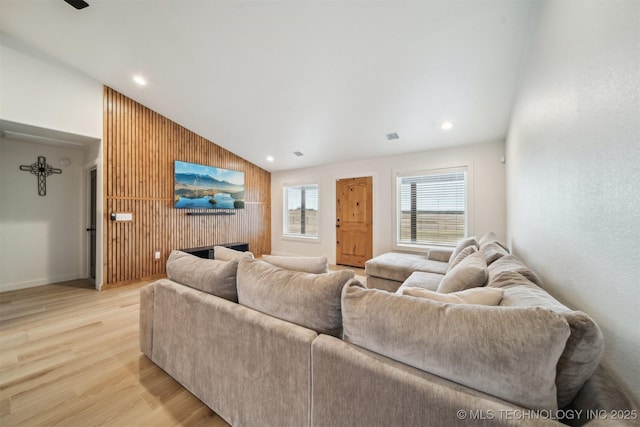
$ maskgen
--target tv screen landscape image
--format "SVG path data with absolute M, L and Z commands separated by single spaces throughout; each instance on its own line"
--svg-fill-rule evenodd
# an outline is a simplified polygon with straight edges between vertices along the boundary
M 174 161 L 174 207 L 189 209 L 243 209 L 245 193 L 244 188 L 244 172 L 230 170 L 180 161 Z

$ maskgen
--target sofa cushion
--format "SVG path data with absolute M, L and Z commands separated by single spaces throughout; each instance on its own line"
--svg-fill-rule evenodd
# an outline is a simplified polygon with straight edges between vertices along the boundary
M 420 298 L 426 298 L 431 300 L 445 303 L 460 304 L 475 304 L 480 305 L 495 306 L 499 305 L 503 295 L 503 289 L 482 287 L 478 288 L 472 288 L 457 292 L 451 293 L 441 293 L 433 291 L 420 287 L 403 286 L 395 293 Z
M 478 245 L 481 250 L 484 245 L 491 243 L 496 243 L 508 252 L 509 252 L 509 249 L 506 244 L 503 243 L 498 240 L 497 237 L 494 232 L 488 232 L 479 240 Z
M 437 261 L 449 263 L 453 249 L 446 248 L 448 249 L 434 248 L 429 250 L 427 254 L 427 259 Z
M 418 287 L 429 290 L 436 291 L 441 281 L 444 276 L 439 274 L 434 273 L 422 272 L 413 272 L 402 284 L 396 291 L 397 292 L 404 287 Z
M 601 330 L 591 317 L 580 311 L 573 311 L 559 302 L 544 290 L 519 273 L 510 271 L 505 271 L 493 276 L 487 286 L 503 289 L 504 293 L 501 306 L 510 307 L 538 307 L 553 311 L 562 316 L 569 324 L 571 333 L 557 366 L 556 382 L 559 406 L 563 407 L 570 403 L 583 385 L 594 373 L 601 359 L 604 348 L 604 340 Z
M 473 245 L 472 246 L 468 246 L 458 253 L 454 260 L 449 263 L 449 266 L 447 272 L 451 271 L 457 265 L 468 256 L 472 254 L 473 253 L 477 252 L 477 246 Z
M 467 247 L 470 246 L 478 246 L 478 242 L 475 237 L 468 237 L 460 241 L 454 250 L 451 254 L 449 260 L 450 264 L 456 258 L 459 253 Z
M 365 271 L 367 275 L 379 277 L 400 282 L 405 281 L 414 271 L 419 271 L 435 273 L 444 275 L 447 271 L 448 263 L 438 261 L 428 260 L 425 255 L 394 252 L 390 252 L 379 255 L 372 259 L 365 262 Z
M 510 271 L 519 273 L 526 278 L 537 285 L 542 287 L 542 282 L 538 275 L 527 266 L 515 255 L 510 254 L 501 257 L 490 265 L 488 266 L 489 278 L 489 282 L 491 282 L 495 276 L 502 272 Z
M 495 242 L 491 242 L 485 244 L 480 247 L 480 251 L 485 258 L 487 265 L 490 265 L 502 257 L 508 255 L 508 251 L 503 248 L 499 243 Z
M 356 274 L 351 270 L 342 270 L 321 274 L 314 274 L 283 269 L 260 260 L 245 259 L 240 260 L 238 271 L 238 299 L 240 304 L 280 319 L 288 321 L 313 330 L 317 332 L 338 336 L 342 333 L 341 292 L 344 285 Z
M 247 251 L 239 251 L 229 248 L 222 246 L 214 246 L 214 259 L 223 261 L 238 260 L 245 257 L 250 258 L 254 258 L 253 252 Z
M 425 299 L 408 297 L 373 289 L 364 289 L 359 284 L 352 282 L 343 289 L 342 300 L 344 339 L 354 344 L 417 368 L 528 408 L 557 410 L 555 378 L 556 366 L 569 334 L 569 327 L 565 319 L 552 311 L 535 308 L 513 308 L 458 304 L 444 304 Z
M 487 283 L 488 272 L 485 260 L 481 253 L 477 252 L 466 257 L 455 267 L 444 276 L 437 289 L 438 292 L 447 293 L 459 291 L 475 287 L 483 286 Z
M 238 301 L 236 285 L 236 275 L 238 264 L 238 260 L 225 261 L 204 259 L 181 251 L 173 250 L 168 258 L 166 266 L 166 270 L 168 278 L 173 281 L 234 302 Z
M 261 259 L 275 266 L 290 270 L 311 273 L 320 274 L 328 272 L 328 260 L 326 256 L 316 257 L 295 257 L 285 256 L 263 255 Z
M 366 276 L 366 285 L 368 288 L 372 288 L 384 290 L 390 292 L 396 292 L 398 288 L 403 284 L 397 281 L 387 279 L 374 276 Z

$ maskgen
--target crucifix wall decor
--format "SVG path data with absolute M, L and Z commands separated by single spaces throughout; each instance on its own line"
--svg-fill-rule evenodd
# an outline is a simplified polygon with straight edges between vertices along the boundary
M 46 163 L 46 158 L 43 156 L 38 156 L 38 162 L 30 165 L 22 165 L 18 168 L 23 171 L 28 171 L 37 176 L 38 184 L 38 193 L 41 197 L 46 195 L 46 177 L 52 174 L 61 174 L 63 170 L 56 168 L 52 167 Z

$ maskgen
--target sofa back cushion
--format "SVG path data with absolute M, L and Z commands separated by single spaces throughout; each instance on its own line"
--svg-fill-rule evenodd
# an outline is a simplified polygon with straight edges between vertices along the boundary
M 459 242 L 456 247 L 451 254 L 449 260 L 450 264 L 457 257 L 459 253 L 467 247 L 472 246 L 478 246 L 478 242 L 475 237 L 467 237 Z
M 482 254 L 477 251 L 467 256 L 458 264 L 454 268 L 447 272 L 438 285 L 437 292 L 447 293 L 460 291 L 466 289 L 483 286 L 487 283 L 488 275 L 487 265 Z
M 567 341 L 566 346 L 558 362 L 556 380 L 558 406 L 563 407 L 572 401 L 586 381 L 593 375 L 601 359 L 604 349 L 604 340 L 601 330 L 592 318 L 583 312 L 571 310 L 559 302 L 544 290 L 536 285 L 521 274 L 514 271 L 503 271 L 493 276 L 488 286 L 504 290 L 501 306 L 522 308 L 527 307 L 538 307 L 558 313 L 569 323 L 571 334 Z
M 490 243 L 496 243 L 500 246 L 506 251 L 509 252 L 509 247 L 508 249 L 507 245 L 500 241 L 498 239 L 494 232 L 489 232 L 482 236 L 478 242 L 478 246 L 481 248 L 486 245 Z
M 501 257 L 490 265 L 488 266 L 489 278 L 489 282 L 492 282 L 497 275 L 503 272 L 510 271 L 519 273 L 526 278 L 538 286 L 542 286 L 542 282 L 538 275 L 526 265 L 515 255 L 510 254 Z
M 247 251 L 239 251 L 229 248 L 222 246 L 214 246 L 214 259 L 222 261 L 238 260 L 245 257 L 254 258 L 253 252 Z
M 504 256 L 508 255 L 510 253 L 502 247 L 499 243 L 495 242 L 491 242 L 486 244 L 485 244 L 480 247 L 480 251 L 485 258 L 487 265 L 490 265 Z
M 336 336 L 340 336 L 342 332 L 341 293 L 343 287 L 356 274 L 351 270 L 342 270 L 321 274 L 314 274 L 283 269 L 260 260 L 242 259 L 239 264 L 238 271 L 238 300 L 240 304 L 280 319 L 288 321 L 313 330 L 317 332 Z
M 479 242 L 479 249 L 485 257 L 488 266 L 502 257 L 508 255 L 509 251 L 506 245 L 499 241 L 496 236 L 493 232 L 489 232 L 482 237 Z
M 168 258 L 166 266 L 166 270 L 168 278 L 173 281 L 234 302 L 238 302 L 236 283 L 236 276 L 238 264 L 238 260 L 226 261 L 204 259 L 181 251 L 173 250 Z
M 440 303 L 426 299 L 414 298 L 362 287 L 353 282 L 343 289 L 342 299 L 344 339 L 354 344 L 417 368 L 531 409 L 557 410 L 555 378 L 555 369 L 569 334 L 569 326 L 561 316 L 549 310 L 526 308 L 512 308 Z
M 311 273 L 317 274 L 328 273 L 328 259 L 326 256 L 316 257 L 297 257 L 285 256 L 263 255 L 261 259 L 275 266 L 290 270 Z

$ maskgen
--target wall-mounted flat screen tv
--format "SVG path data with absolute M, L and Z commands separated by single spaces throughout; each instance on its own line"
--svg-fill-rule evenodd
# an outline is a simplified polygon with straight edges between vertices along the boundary
M 174 168 L 174 207 L 189 209 L 243 209 L 245 196 L 244 183 L 244 172 L 229 170 L 220 168 L 180 161 L 175 161 Z

